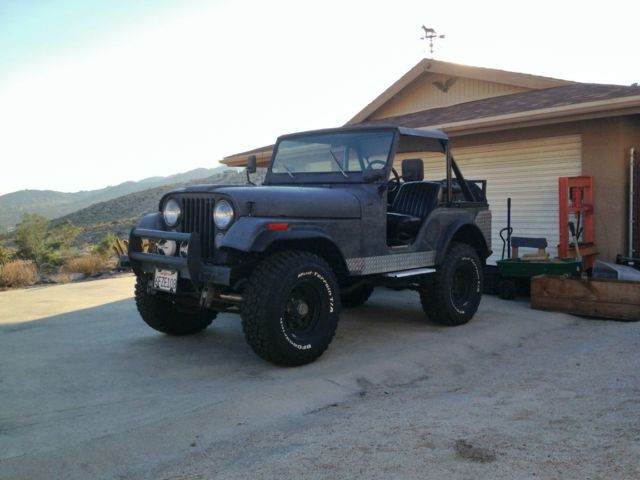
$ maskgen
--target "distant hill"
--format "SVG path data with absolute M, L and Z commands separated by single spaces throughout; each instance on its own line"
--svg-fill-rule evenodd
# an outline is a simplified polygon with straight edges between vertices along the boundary
M 79 243 L 97 243 L 108 233 L 112 233 L 122 238 L 127 238 L 132 227 L 136 225 L 140 218 L 146 214 L 156 212 L 160 198 L 167 192 L 175 188 L 197 184 L 240 185 L 246 184 L 246 176 L 244 171 L 227 170 L 220 173 L 203 178 L 152 188 L 95 204 L 88 207 L 53 220 L 53 225 L 68 220 L 75 225 L 81 227 L 82 232 L 77 239 Z M 258 183 L 262 182 L 265 172 L 260 170 L 256 175 L 252 175 L 252 179 Z
M 135 182 L 131 181 L 108 187 L 102 189 L 70 193 L 47 190 L 22 190 L 0 196 L 0 233 L 16 225 L 21 220 L 23 213 L 37 213 L 49 218 L 56 218 L 87 207 L 93 204 L 106 201 L 129 194 L 146 190 L 165 185 L 173 185 L 213 176 L 224 171 L 236 172 L 223 165 L 212 169 L 201 168 L 164 177 L 151 177 Z

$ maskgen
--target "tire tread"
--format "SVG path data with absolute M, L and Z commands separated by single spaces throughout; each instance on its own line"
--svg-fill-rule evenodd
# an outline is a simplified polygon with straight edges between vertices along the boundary
M 283 273 L 303 263 L 317 265 L 329 272 L 333 272 L 325 260 L 314 254 L 302 251 L 292 250 L 277 253 L 267 258 L 260 263 L 253 272 L 243 293 L 243 301 L 241 309 L 242 328 L 247 341 L 255 353 L 262 358 L 273 363 L 284 366 L 297 366 L 312 362 L 325 351 L 335 334 L 337 326 L 337 321 L 332 323 L 329 340 L 321 349 L 296 352 L 296 356 L 286 354 L 276 347 L 275 340 L 270 336 L 268 323 L 270 319 L 263 306 L 273 301 L 272 293 L 267 286 L 276 285 L 281 282 Z M 339 310 L 339 304 L 334 307 Z M 339 295 L 335 295 L 335 302 Z
M 217 312 L 211 310 L 201 311 L 193 313 L 178 312 L 174 304 L 160 299 L 147 293 L 147 278 L 139 276 L 136 278 L 135 291 L 135 300 L 138 311 L 145 322 L 152 328 L 163 333 L 174 336 L 180 336 L 193 334 L 205 329 L 209 326 L 217 315 Z
M 477 307 L 464 316 L 452 314 L 448 300 L 449 296 L 448 285 L 443 281 L 443 277 L 445 277 L 457 258 L 463 255 L 469 255 L 474 257 L 480 272 L 480 296 L 482 292 L 482 272 L 480 262 L 477 254 L 473 248 L 467 244 L 455 242 L 451 245 L 445 257 L 443 264 L 434 275 L 430 282 L 419 290 L 422 308 L 430 320 L 443 325 L 452 326 L 458 326 L 466 323 L 472 318 L 476 311 Z

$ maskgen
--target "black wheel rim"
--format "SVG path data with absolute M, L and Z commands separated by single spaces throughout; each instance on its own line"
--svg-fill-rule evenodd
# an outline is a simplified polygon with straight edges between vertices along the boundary
M 322 298 L 317 289 L 310 281 L 303 281 L 292 289 L 286 301 L 283 317 L 283 324 L 288 334 L 293 338 L 301 342 L 307 342 L 315 329 L 318 323 L 320 316 L 322 304 Z
M 458 266 L 453 273 L 453 276 L 451 290 L 451 299 L 454 305 L 458 309 L 462 309 L 469 303 L 476 285 L 476 274 L 474 266 L 467 262 L 456 265 Z

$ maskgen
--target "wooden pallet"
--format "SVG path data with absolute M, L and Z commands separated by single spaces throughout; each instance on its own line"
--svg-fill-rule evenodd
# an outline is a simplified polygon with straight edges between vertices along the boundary
M 543 275 L 531 278 L 531 307 L 537 309 L 562 312 L 593 317 L 632 321 L 640 321 L 640 282 L 613 280 L 590 279 L 586 280 L 556 276 Z

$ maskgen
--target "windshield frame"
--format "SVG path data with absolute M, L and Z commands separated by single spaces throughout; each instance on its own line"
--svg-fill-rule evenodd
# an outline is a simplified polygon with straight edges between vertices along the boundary
M 385 171 L 385 179 L 388 175 L 390 161 L 393 157 L 397 140 L 397 130 L 388 128 L 363 128 L 341 129 L 322 130 L 285 135 L 279 138 L 273 151 L 264 184 L 285 184 L 352 183 L 365 183 L 363 176 L 364 170 L 345 170 L 344 173 L 339 170 L 328 172 L 300 172 L 292 171 L 274 172 L 273 167 L 278 155 L 279 148 L 283 142 L 304 139 L 313 139 L 313 137 L 327 137 L 331 135 L 337 136 L 346 134 L 363 135 L 373 133 L 390 134 L 390 140 L 384 167 L 379 169 Z
M 390 125 L 381 125 L 379 126 L 358 126 L 319 130 L 290 134 L 279 137 L 274 147 L 265 180 L 264 185 L 330 184 L 359 184 L 366 183 L 374 185 L 387 183 L 391 174 L 394 158 L 398 152 L 399 144 L 407 145 L 407 138 L 413 138 L 416 144 L 421 146 L 420 150 L 437 151 L 447 154 L 449 147 L 449 137 L 444 133 L 437 130 L 418 130 Z M 380 179 L 370 182 L 366 182 L 363 177 L 363 171 L 347 171 L 346 178 L 340 171 L 324 172 L 273 172 L 273 165 L 278 153 L 279 146 L 283 141 L 316 136 L 325 136 L 333 134 L 356 133 L 366 134 L 378 132 L 383 133 L 387 132 L 393 135 L 389 151 L 386 159 L 384 168 L 379 169 L 385 173 Z M 406 151 L 403 147 L 403 152 L 412 151 L 413 144 Z M 400 142 L 401 137 L 405 140 Z

